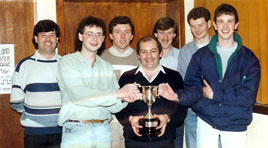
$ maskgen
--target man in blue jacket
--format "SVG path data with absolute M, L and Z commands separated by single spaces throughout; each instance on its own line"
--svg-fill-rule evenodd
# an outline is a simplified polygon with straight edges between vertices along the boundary
M 226 4 L 222 4 L 215 9 L 213 26 L 217 33 L 213 37 L 208 45 L 200 49 L 193 55 L 186 73 L 184 90 L 180 89 L 175 92 L 166 84 L 160 85 L 159 94 L 169 100 L 177 101 L 181 104 L 185 105 L 189 105 L 193 104 L 193 108 L 197 114 L 197 148 L 213 148 L 218 147 L 218 138 L 220 137 L 223 148 L 246 148 L 247 127 L 252 120 L 252 112 L 258 89 L 260 78 L 260 68 L 259 61 L 252 51 L 246 47 L 242 45 L 242 39 L 235 31 L 237 30 L 239 23 L 237 11 L 233 6 Z

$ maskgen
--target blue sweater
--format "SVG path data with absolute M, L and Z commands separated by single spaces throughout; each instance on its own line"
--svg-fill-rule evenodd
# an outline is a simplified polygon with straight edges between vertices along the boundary
M 193 108 L 197 113 L 200 118 L 209 124 L 214 128 L 225 131 L 244 131 L 247 129 L 247 125 L 252 121 L 252 112 L 258 89 L 260 78 L 260 68 L 259 61 L 252 51 L 242 45 L 242 41 L 239 35 L 235 33 L 234 39 L 238 44 L 237 48 L 234 53 L 230 56 L 225 74 L 222 74 L 221 61 L 219 54 L 217 52 L 216 48 L 218 37 L 216 34 L 208 45 L 200 49 L 193 55 L 186 73 L 185 80 L 185 89 L 177 91 L 181 105 L 189 105 L 193 104 Z M 202 94 L 202 82 L 203 78 L 207 81 L 211 87 L 214 93 L 213 99 L 212 100 L 204 98 Z

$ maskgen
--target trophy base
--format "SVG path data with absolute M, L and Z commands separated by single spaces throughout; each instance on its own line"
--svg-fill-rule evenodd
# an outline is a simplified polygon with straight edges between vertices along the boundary
M 156 136 L 160 134 L 160 129 L 156 129 L 156 127 L 160 125 L 160 120 L 158 118 L 146 119 L 148 118 L 144 118 L 139 120 L 139 125 L 143 126 L 141 127 L 143 128 L 139 129 L 139 133 L 145 136 Z

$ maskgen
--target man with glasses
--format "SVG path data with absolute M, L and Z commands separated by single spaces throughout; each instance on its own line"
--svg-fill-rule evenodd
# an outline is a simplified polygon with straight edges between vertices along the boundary
M 120 89 L 111 65 L 102 59 L 96 54 L 103 44 L 106 32 L 105 25 L 102 19 L 90 16 L 83 19 L 80 23 L 77 29 L 75 41 L 75 48 L 76 52 L 63 57 L 59 65 L 57 76 L 61 92 L 63 98 L 62 107 L 59 114 L 59 120 L 58 124 L 63 127 L 63 131 L 61 147 L 64 148 L 69 147 L 92 147 L 111 148 L 111 131 L 109 122 L 112 118 L 111 113 L 115 113 L 118 112 L 126 106 L 128 102 L 133 102 L 141 98 L 141 94 L 138 89 L 137 84 L 127 84 Z

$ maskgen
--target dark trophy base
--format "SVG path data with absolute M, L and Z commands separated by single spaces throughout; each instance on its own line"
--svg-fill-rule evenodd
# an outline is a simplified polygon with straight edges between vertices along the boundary
M 160 134 L 160 129 L 156 129 L 156 127 L 160 125 L 160 120 L 158 118 L 146 119 L 148 118 L 144 118 L 139 120 L 139 125 L 140 125 L 144 128 L 139 129 L 139 133 L 143 135 L 144 136 L 156 136 Z

